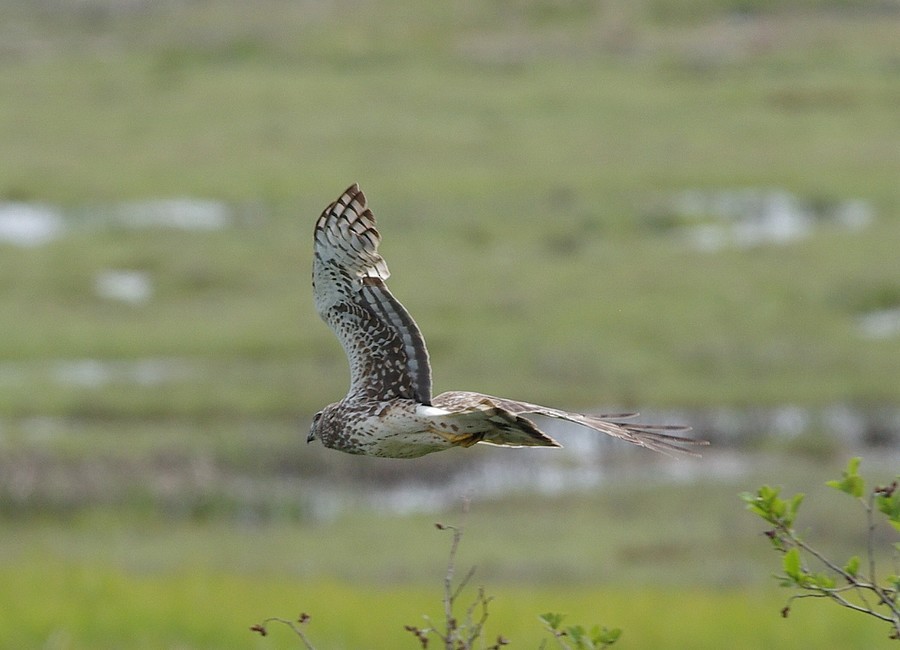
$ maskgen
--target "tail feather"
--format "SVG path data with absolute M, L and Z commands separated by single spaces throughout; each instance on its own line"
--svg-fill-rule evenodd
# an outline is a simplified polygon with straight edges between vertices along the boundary
M 562 412 L 562 415 L 554 414 L 549 411 L 559 412 L 554 409 L 544 412 L 535 411 L 536 413 L 550 417 L 554 417 L 585 426 L 590 428 L 667 455 L 678 454 L 700 457 L 699 453 L 684 447 L 686 445 L 702 446 L 709 445 L 708 441 L 696 439 L 680 435 L 675 435 L 667 432 L 676 432 L 685 433 L 690 431 L 690 427 L 679 425 L 663 425 L 636 423 L 628 423 L 604 420 L 596 416 Z

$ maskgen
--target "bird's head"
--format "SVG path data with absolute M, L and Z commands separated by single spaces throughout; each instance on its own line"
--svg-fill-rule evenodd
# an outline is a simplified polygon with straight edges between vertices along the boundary
M 318 438 L 318 426 L 323 414 L 323 411 L 318 411 L 314 416 L 311 423 L 308 435 L 306 440 L 308 444 L 309 443 Z

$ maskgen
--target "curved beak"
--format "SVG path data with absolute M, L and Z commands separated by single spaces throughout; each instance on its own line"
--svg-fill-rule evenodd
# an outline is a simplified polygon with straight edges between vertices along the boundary
M 308 444 L 315 440 L 315 434 L 311 430 L 306 439 L 307 444 Z

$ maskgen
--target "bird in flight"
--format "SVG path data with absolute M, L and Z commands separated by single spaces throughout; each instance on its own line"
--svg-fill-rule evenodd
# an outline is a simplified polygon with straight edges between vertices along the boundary
M 652 425 L 621 422 L 637 414 L 586 415 L 469 391 L 451 391 L 432 397 L 430 360 L 422 334 L 411 316 L 386 287 L 389 269 L 377 249 L 381 238 L 363 192 L 354 184 L 325 209 L 315 224 L 313 277 L 314 299 L 318 314 L 333 329 L 349 360 L 351 378 L 349 392 L 341 401 L 329 405 L 314 416 L 306 442 L 318 439 L 327 447 L 353 454 L 398 458 L 413 458 L 454 447 L 469 447 L 478 443 L 514 447 L 561 447 L 559 443 L 540 430 L 526 415 L 535 415 L 564 420 L 663 453 L 697 455 L 686 446 L 708 443 L 672 433 L 688 431 L 687 427 L 672 425 Z

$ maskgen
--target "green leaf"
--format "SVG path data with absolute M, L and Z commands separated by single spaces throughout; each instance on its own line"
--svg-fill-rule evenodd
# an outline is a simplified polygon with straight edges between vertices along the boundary
M 835 580 L 827 574 L 820 573 L 813 576 L 808 576 L 808 582 L 822 589 L 834 589 L 836 585 Z
M 892 586 L 895 591 L 895 601 L 900 592 L 900 575 L 891 575 L 886 578 L 886 582 Z
M 893 488 L 889 494 L 876 494 L 875 501 L 877 509 L 888 517 L 888 519 L 894 528 L 900 530 L 900 489 Z
M 826 482 L 827 486 L 837 489 L 850 495 L 857 498 L 861 498 L 865 493 L 865 483 L 863 478 L 859 475 L 858 471 L 861 460 L 860 457 L 853 457 L 848 462 L 847 467 L 842 473 L 843 476 L 841 480 L 831 480 Z
M 786 575 L 796 581 L 800 581 L 802 574 L 802 567 L 800 553 L 798 548 L 794 547 L 785 553 L 783 560 L 783 568 Z
M 539 616 L 539 619 L 551 629 L 554 630 L 558 630 L 562 622 L 562 620 L 566 617 L 562 614 L 550 612 Z
M 573 626 L 566 627 L 566 632 L 568 636 L 576 642 L 580 644 L 585 635 L 585 629 L 580 625 Z
M 860 564 L 860 560 L 859 556 L 852 556 L 848 561 L 843 568 L 844 571 L 851 576 L 856 577 L 858 573 Z
M 565 632 L 571 641 L 574 642 L 576 648 L 580 650 L 593 650 L 594 646 L 584 627 L 580 625 L 566 627 Z
M 757 494 L 745 493 L 741 494 L 741 498 L 746 502 L 747 508 L 768 522 L 779 526 L 790 527 L 799 506 L 803 498 L 802 494 L 795 495 L 790 502 L 779 497 L 780 489 L 764 485 L 758 489 Z
M 786 526 L 791 527 L 796 516 L 799 510 L 799 508 L 805 496 L 804 493 L 796 493 L 791 499 L 784 518 Z
M 620 628 L 615 628 L 611 629 L 603 628 L 600 634 L 597 636 L 596 641 L 604 645 L 612 645 L 621 637 L 622 631 Z

